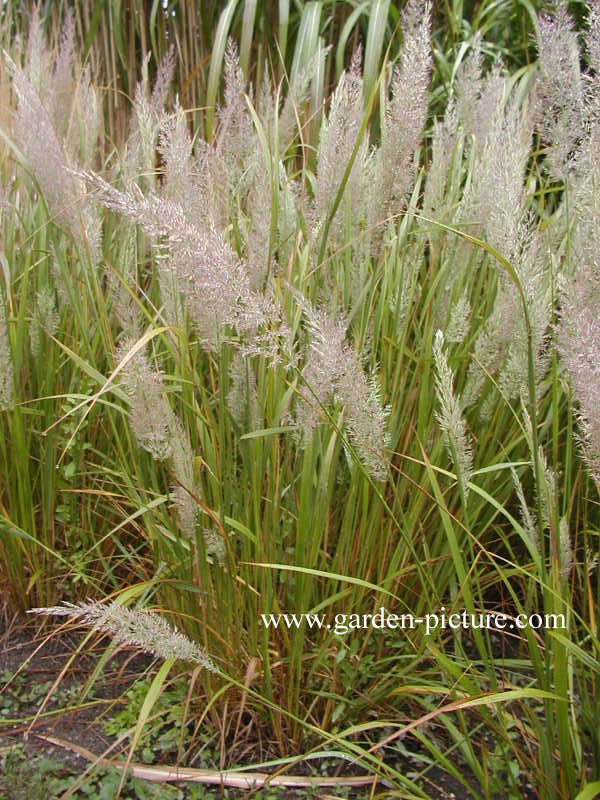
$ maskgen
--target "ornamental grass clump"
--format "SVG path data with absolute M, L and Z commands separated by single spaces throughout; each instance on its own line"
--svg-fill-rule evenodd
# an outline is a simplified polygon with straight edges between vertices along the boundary
M 507 42 L 491 42 L 507 4 L 481 2 L 476 25 L 456 24 L 452 64 L 439 34 L 439 8 L 411 0 L 400 16 L 389 2 L 373 2 L 364 57 L 350 32 L 367 7 L 353 9 L 333 50 L 326 47 L 329 6 L 318 2 L 290 7 L 289 31 L 302 31 L 298 53 L 283 54 L 291 79 L 277 82 L 278 55 L 253 65 L 248 37 L 235 47 L 235 2 L 223 8 L 206 85 L 203 60 L 186 64 L 188 41 L 177 38 L 180 9 L 160 17 L 150 56 L 125 71 L 132 99 L 98 93 L 94 43 L 82 71 L 71 21 L 50 50 L 34 13 L 27 45 L 10 47 L 12 126 L 0 155 L 2 214 L 0 225 L 0 581 L 12 606 L 71 618 L 165 659 L 203 667 L 190 678 L 189 707 L 202 711 L 182 733 L 181 753 L 196 752 L 201 737 L 219 737 L 222 770 L 255 754 L 283 769 L 301 751 L 358 761 L 386 782 L 381 791 L 426 798 L 438 768 L 452 775 L 469 794 L 522 800 L 530 783 L 544 800 L 575 797 L 600 778 L 595 762 L 598 664 L 597 591 L 590 573 L 596 559 L 600 437 L 598 428 L 600 253 L 598 90 L 600 6 L 591 4 L 582 60 L 574 24 L 562 3 L 539 21 L 539 61 L 510 76 Z M 415 622 L 402 628 L 353 625 L 342 635 L 331 621 L 375 619 L 382 606 Z M 441 617 L 460 619 L 501 614 L 506 628 L 441 625 Z M 160 666 L 132 742 L 132 756 L 144 722 L 172 664 Z M 375 69 L 371 60 L 399 19 L 402 30 L 387 52 L 394 63 Z M 115 142 L 97 136 L 103 103 Z M 521 618 L 564 621 L 564 625 L 515 626 Z M 215 109 L 220 62 L 224 97 Z
M 209 203 L 198 205 L 198 197 L 185 186 L 185 178 L 193 173 L 193 150 L 180 111 L 174 118 L 163 122 L 159 146 L 165 161 L 165 181 L 158 194 L 151 190 L 144 196 L 140 189 L 120 191 L 96 174 L 78 173 L 94 191 L 95 200 L 141 226 L 157 247 L 159 281 L 167 322 L 178 323 L 178 317 L 168 309 L 175 308 L 180 295 L 196 334 L 206 349 L 215 351 L 223 342 L 236 341 L 244 356 L 260 355 L 289 369 L 293 369 L 298 357 L 280 298 L 265 281 L 272 268 L 268 263 L 270 234 L 260 234 L 271 202 L 270 185 L 257 169 L 248 194 L 247 212 L 255 215 L 250 220 L 250 231 L 246 255 L 238 256 L 224 232 L 219 231 L 220 212 L 212 215 Z M 328 361 L 324 369 L 319 363 L 323 337 L 318 326 L 310 324 L 310 340 L 306 356 L 309 366 L 304 375 L 305 382 L 318 379 L 320 383 L 329 382 L 344 408 L 349 438 L 372 476 L 381 479 L 385 473 L 385 414 L 373 381 L 369 382 L 350 346 L 338 343 L 335 358 Z M 200 149 L 206 164 L 223 162 L 229 182 L 243 198 L 244 193 L 234 158 L 227 155 L 229 127 L 238 132 L 243 129 L 248 112 L 240 100 L 240 71 L 235 67 L 236 51 L 230 46 L 227 57 L 226 102 L 214 146 L 204 144 Z M 362 103 L 359 87 L 360 81 L 356 65 L 349 76 L 342 77 L 339 104 L 349 86 L 354 86 L 355 104 Z M 209 168 L 203 172 L 203 191 L 200 197 L 218 196 L 219 189 Z M 317 179 L 326 196 L 328 181 L 318 171 Z M 331 392 L 319 391 L 321 398 L 331 397 Z M 363 112 L 356 107 L 357 121 Z M 248 168 L 254 170 L 252 160 Z

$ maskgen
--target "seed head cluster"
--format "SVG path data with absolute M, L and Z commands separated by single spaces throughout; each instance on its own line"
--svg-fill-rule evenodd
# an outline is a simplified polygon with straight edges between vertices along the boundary
M 217 668 L 210 658 L 201 648 L 182 633 L 173 628 L 162 616 L 144 609 L 130 609 L 116 602 L 105 603 L 93 602 L 76 604 L 66 603 L 53 607 L 31 609 L 28 613 L 68 617 L 98 632 L 110 635 L 116 644 L 135 646 L 148 653 L 162 659 L 177 659 L 182 661 L 195 663 L 212 672 L 216 672 Z

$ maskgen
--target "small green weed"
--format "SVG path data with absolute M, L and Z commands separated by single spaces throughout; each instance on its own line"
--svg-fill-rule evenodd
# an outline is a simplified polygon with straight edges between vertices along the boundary
M 153 710 L 155 723 L 146 727 L 137 748 L 137 758 L 149 764 L 175 756 L 185 734 L 181 732 L 185 721 L 185 707 L 187 691 L 186 681 L 177 680 L 161 694 Z M 135 682 L 125 694 L 126 704 L 105 722 L 104 729 L 109 736 L 117 736 L 134 727 L 137 721 L 140 709 L 152 683 L 150 679 L 140 679 Z

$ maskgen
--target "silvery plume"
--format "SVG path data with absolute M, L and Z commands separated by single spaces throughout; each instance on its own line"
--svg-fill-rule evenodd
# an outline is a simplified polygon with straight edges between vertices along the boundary
M 182 633 L 173 628 L 162 616 L 144 609 L 132 610 L 116 602 L 104 603 L 94 601 L 76 604 L 66 603 L 59 606 L 31 609 L 28 613 L 68 617 L 100 633 L 109 634 L 118 645 L 132 645 L 150 654 L 162 659 L 174 659 L 195 663 L 212 672 L 217 672 L 217 668 L 211 658 L 195 643 Z
M 422 140 L 428 111 L 428 89 L 432 66 L 430 39 L 431 17 L 431 4 L 422 0 L 409 0 L 404 9 L 402 16 L 403 41 L 398 60 L 393 70 L 391 82 L 391 99 L 385 104 L 381 137 L 381 145 L 375 156 L 374 179 L 370 188 L 370 225 L 375 241 L 381 238 L 382 230 L 376 228 L 404 208 L 414 186 L 417 164 L 417 152 Z
M 465 489 L 465 493 L 473 471 L 473 456 L 471 443 L 461 406 L 460 397 L 454 392 L 454 375 L 448 363 L 444 348 L 444 336 L 441 330 L 437 330 L 433 346 L 433 353 L 435 368 L 435 384 L 439 410 L 436 414 L 436 418 L 442 430 L 448 454 L 459 476 L 459 480 Z
M 580 443 L 587 466 L 595 481 L 600 484 L 600 363 L 598 357 L 600 350 L 600 281 L 597 275 L 590 273 L 581 273 L 569 283 L 561 301 L 561 316 L 558 329 L 559 335 L 559 348 L 563 362 L 567 369 L 572 383 L 574 398 L 578 405 L 578 417 L 580 436 Z
M 278 360 L 280 349 L 289 345 L 289 334 L 279 303 L 273 294 L 254 291 L 251 287 L 247 266 L 235 253 L 222 234 L 213 227 L 201 227 L 190 221 L 183 207 L 174 201 L 150 192 L 145 196 L 136 186 L 124 193 L 111 186 L 99 176 L 89 173 L 77 172 L 97 192 L 96 197 L 102 203 L 140 225 L 155 243 L 159 251 L 158 268 L 166 271 L 176 278 L 176 283 L 185 301 L 185 305 L 199 337 L 206 349 L 212 350 L 234 332 L 243 344 L 242 351 L 249 353 L 261 353 L 271 361 Z
M 301 391 L 305 402 L 299 404 L 296 413 L 297 424 L 302 428 L 305 438 L 311 435 L 316 424 L 321 420 L 322 414 L 319 407 L 327 407 L 333 399 L 342 406 L 344 411 L 344 422 L 350 442 L 356 450 L 361 462 L 375 480 L 384 480 L 388 475 L 387 444 L 387 426 L 388 410 L 382 406 L 377 385 L 373 378 L 369 379 L 363 369 L 357 352 L 346 340 L 346 321 L 342 318 L 334 318 L 323 310 L 314 308 L 306 301 L 302 301 L 310 336 L 305 365 L 302 373 L 306 388 Z

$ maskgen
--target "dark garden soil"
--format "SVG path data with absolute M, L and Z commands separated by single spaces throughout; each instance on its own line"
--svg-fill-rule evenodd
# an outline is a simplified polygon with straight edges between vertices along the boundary
M 110 799 L 117 796 L 121 773 L 101 763 L 93 764 L 87 756 L 91 754 L 121 761 L 127 758 L 127 740 L 119 747 L 116 738 L 106 733 L 106 722 L 123 708 L 125 694 L 140 677 L 146 676 L 153 663 L 149 657 L 124 650 L 115 653 L 92 685 L 90 679 L 106 651 L 106 640 L 84 642 L 85 632 L 43 629 L 0 615 L 0 800 L 57 800 L 62 797 Z M 237 800 L 254 797 L 270 800 L 307 800 L 311 798 L 346 798 L 387 797 L 386 787 L 380 784 L 370 791 L 331 786 L 299 790 L 269 787 L 252 791 L 188 783 L 170 784 L 128 779 L 120 797 L 141 800 L 152 797 L 162 800 L 202 800 L 210 798 Z M 434 772 L 426 789 L 435 800 L 468 800 L 472 795 L 459 783 L 441 772 Z M 407 763 L 406 768 L 414 771 L 414 766 Z M 296 774 L 302 773 L 302 768 L 294 768 Z M 390 790 L 392 797 L 402 796 Z

